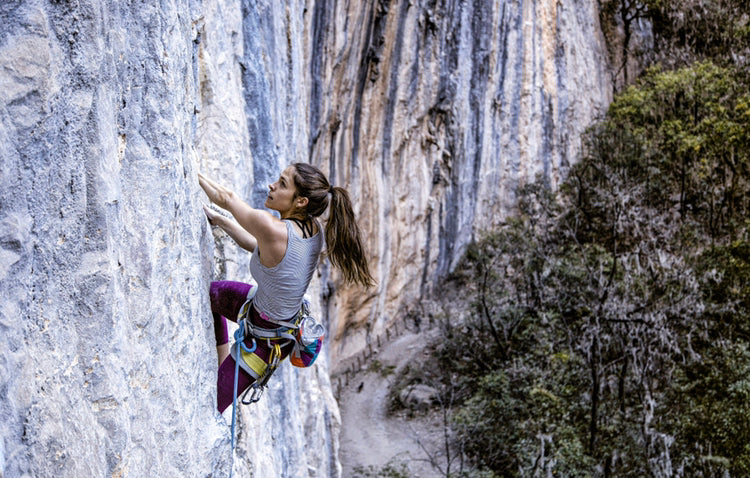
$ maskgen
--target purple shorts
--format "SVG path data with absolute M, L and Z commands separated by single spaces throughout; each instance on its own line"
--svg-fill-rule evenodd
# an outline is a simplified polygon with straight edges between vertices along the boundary
M 248 293 L 253 286 L 242 282 L 226 281 L 215 281 L 210 284 L 210 298 L 215 330 L 217 346 L 227 344 L 229 340 L 226 319 L 237 322 L 237 317 L 242 305 L 246 302 Z M 230 355 L 219 365 L 217 385 L 217 403 L 219 412 L 223 412 L 233 401 L 234 387 L 235 359 Z M 238 397 L 256 380 L 240 367 L 238 379 Z M 255 308 L 251 307 L 251 320 L 253 324 L 261 328 L 273 329 L 279 327 L 262 319 Z M 271 349 L 266 340 L 258 340 L 256 349 L 254 353 L 263 360 L 267 362 Z M 286 358 L 293 348 L 293 342 L 281 343 L 281 359 Z M 252 343 L 252 337 L 247 337 L 244 342 L 250 347 Z

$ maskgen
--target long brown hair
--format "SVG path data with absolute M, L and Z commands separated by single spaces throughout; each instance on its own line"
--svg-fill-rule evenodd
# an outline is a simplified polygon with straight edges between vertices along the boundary
M 363 247 L 360 230 L 357 224 L 348 192 L 342 187 L 332 187 L 323 173 L 316 167 L 306 163 L 294 163 L 295 170 L 294 181 L 297 194 L 308 199 L 306 211 L 309 216 L 317 217 L 323 214 L 330 203 L 329 217 L 325 229 L 325 237 L 328 256 L 333 266 L 337 268 L 342 272 L 345 282 L 350 283 L 358 283 L 366 287 L 374 286 L 374 280 L 370 273 Z

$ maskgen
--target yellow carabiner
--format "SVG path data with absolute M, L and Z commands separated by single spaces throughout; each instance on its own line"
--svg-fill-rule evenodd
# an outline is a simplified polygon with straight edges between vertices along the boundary
M 269 365 L 273 367 L 275 369 L 278 364 L 280 359 L 281 353 L 281 349 L 280 345 L 277 343 L 273 345 L 273 347 L 271 351 L 271 357 L 270 355 Z

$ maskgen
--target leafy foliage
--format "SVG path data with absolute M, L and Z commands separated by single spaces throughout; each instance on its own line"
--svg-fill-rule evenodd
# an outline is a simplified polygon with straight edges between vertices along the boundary
M 566 476 L 747 476 L 750 472 L 750 413 L 746 406 L 750 393 L 750 243 L 748 239 L 748 199 L 750 195 L 750 81 L 742 69 L 703 61 L 670 72 L 653 67 L 614 100 L 605 119 L 590 130 L 583 155 L 556 196 L 539 183 L 523 188 L 518 215 L 471 247 L 454 279 L 472 297 L 469 320 L 445 331 L 445 339 L 434 346 L 435 369 L 423 373 L 443 391 L 452 393 L 454 444 L 481 470 L 501 476 L 561 475 Z
M 355 468 L 354 473 L 354 478 L 409 478 L 408 470 L 405 464 L 399 464 L 401 465 L 393 464 L 388 464 L 381 468 L 377 468 L 371 465 L 367 467 L 360 466 Z
M 708 61 L 723 66 L 732 66 L 747 71 L 750 66 L 750 4 L 744 0 L 599 0 L 600 22 L 606 40 L 616 88 L 629 84 L 641 67 L 651 64 L 659 64 L 669 69 L 674 69 Z
M 716 63 L 725 64 L 736 64 L 747 68 L 748 53 L 750 53 L 750 4 L 743 0 L 647 0 L 642 2 L 648 9 L 648 18 L 657 34 L 654 51 L 657 61 L 679 66 L 709 59 Z

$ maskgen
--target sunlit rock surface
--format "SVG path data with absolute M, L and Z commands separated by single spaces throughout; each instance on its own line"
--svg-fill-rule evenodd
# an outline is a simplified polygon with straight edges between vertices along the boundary
M 606 104 L 608 90 L 595 1 L 378 1 L 352 2 L 201 0 L 157 2 L 9 0 L 0 3 L 0 348 L 0 476 L 228 476 L 233 462 L 236 476 L 341 476 L 338 453 L 339 414 L 330 383 L 329 368 L 339 367 L 431 291 L 436 279 L 450 270 L 476 232 L 499 222 L 513 205 L 515 188 L 541 173 L 554 187 L 579 149 L 579 133 Z M 378 288 L 370 291 L 342 287 L 324 262 L 310 289 L 316 311 L 330 323 L 329 344 L 313 369 L 299 371 L 284 363 L 261 402 L 241 409 L 237 452 L 232 460 L 229 430 L 230 408 L 222 418 L 215 410 L 215 348 L 207 294 L 211 279 L 247 280 L 249 257 L 207 226 L 195 174 L 201 170 L 232 187 L 258 207 L 268 185 L 287 163 L 298 160 L 320 164 L 335 184 L 349 188 L 365 232 Z

